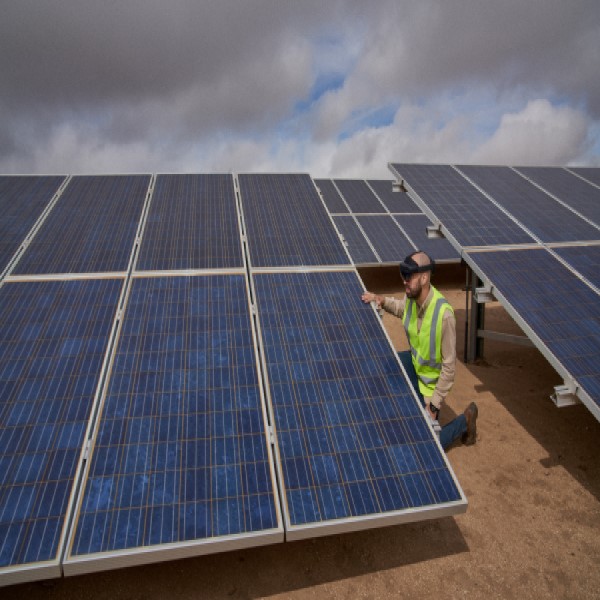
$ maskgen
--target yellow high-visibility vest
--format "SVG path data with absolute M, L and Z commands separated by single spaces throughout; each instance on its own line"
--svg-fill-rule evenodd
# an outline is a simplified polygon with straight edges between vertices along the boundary
M 453 314 L 453 309 L 449 303 L 435 287 L 431 286 L 433 296 L 424 314 L 420 331 L 417 331 L 417 323 L 418 305 L 414 299 L 407 299 L 404 310 L 403 322 L 409 343 L 414 367 L 418 378 L 419 388 L 423 396 L 432 396 L 441 372 L 442 364 L 441 347 L 442 319 L 445 312 L 449 309 Z

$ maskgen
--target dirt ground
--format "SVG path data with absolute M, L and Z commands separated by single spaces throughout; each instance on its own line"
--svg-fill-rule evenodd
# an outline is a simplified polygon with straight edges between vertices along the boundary
M 479 407 L 477 445 L 452 447 L 447 454 L 470 504 L 465 514 L 455 517 L 259 548 L 0 589 L 0 599 L 65 600 L 85 598 L 103 599 L 282 598 L 600 598 L 600 424 L 583 405 L 557 409 L 549 398 L 554 386 L 563 382 L 536 349 L 485 340 L 485 360 L 465 365 L 463 361 L 465 304 L 463 268 L 439 268 L 433 281 L 456 309 L 458 352 L 457 380 L 442 414 L 442 423 L 462 411 L 474 399 Z M 395 269 L 373 269 L 361 273 L 368 289 L 380 293 L 401 293 L 400 282 Z M 486 328 L 517 334 L 519 329 L 498 304 L 486 308 Z M 399 320 L 384 314 L 384 324 L 398 350 L 407 346 Z

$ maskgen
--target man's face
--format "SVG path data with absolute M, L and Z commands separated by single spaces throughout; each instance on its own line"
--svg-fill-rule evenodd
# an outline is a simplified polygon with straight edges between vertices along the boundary
M 406 295 L 409 298 L 414 299 L 419 297 L 422 291 L 422 283 L 423 273 L 412 273 L 408 278 L 404 280 Z

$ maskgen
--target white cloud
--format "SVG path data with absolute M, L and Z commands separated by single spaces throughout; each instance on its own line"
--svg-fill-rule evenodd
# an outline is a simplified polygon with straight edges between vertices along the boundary
M 486 164 L 541 165 L 557 165 L 568 164 L 578 160 L 587 152 L 589 145 L 587 134 L 590 125 L 589 118 L 579 111 L 567 106 L 553 106 L 547 99 L 536 99 L 528 102 L 524 109 L 517 113 L 508 113 L 503 116 L 497 129 L 490 139 L 475 151 L 471 157 L 471 162 Z

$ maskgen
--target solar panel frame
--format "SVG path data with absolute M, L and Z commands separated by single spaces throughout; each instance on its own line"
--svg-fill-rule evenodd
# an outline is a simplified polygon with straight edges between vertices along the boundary
M 385 206 L 363 179 L 334 179 L 333 182 L 335 186 L 348 205 L 351 213 L 357 214 L 361 213 L 366 214 L 384 214 L 388 211 Z
M 16 275 L 32 275 L 98 273 L 123 273 L 128 270 L 133 253 L 135 241 L 146 200 L 151 179 L 150 175 L 83 175 L 72 177 L 57 203 L 34 236 L 12 272 Z
M 363 266 L 378 265 L 381 261 L 363 232 L 354 217 L 350 215 L 344 216 L 339 215 L 333 217 L 334 222 L 347 243 L 348 250 L 355 264 Z
M 466 262 L 486 285 L 550 363 L 596 418 L 600 421 L 600 374 L 594 366 L 600 353 L 600 298 L 597 292 L 557 259 L 549 250 L 540 247 L 529 249 L 498 249 L 494 251 L 467 251 L 462 255 Z
M 396 192 L 392 190 L 393 181 L 389 180 L 379 180 L 367 179 L 367 183 L 385 206 L 390 213 L 395 214 L 422 214 L 421 210 L 409 195 L 405 192 Z
M 600 188 L 583 180 L 576 175 L 563 168 L 555 167 L 516 167 L 517 171 L 554 196 L 588 220 L 595 224 L 596 235 L 593 239 L 598 239 L 598 228 L 600 224 Z M 578 238 L 582 240 L 587 238 Z
M 332 221 L 310 176 L 306 174 L 238 174 L 244 232 L 247 239 L 250 268 L 291 268 L 298 267 L 351 265 L 350 258 L 341 242 Z
M 591 285 L 600 290 L 600 245 L 592 245 L 580 246 L 575 246 L 553 247 L 553 252 L 559 255 L 561 259 L 567 262 L 571 269 L 580 273 Z
M 570 167 L 568 170 L 574 173 L 580 177 L 593 184 L 598 187 L 600 187 L 600 167 Z
M 430 219 L 425 215 L 419 214 L 409 215 L 392 215 L 393 218 L 416 248 L 425 252 L 438 263 L 451 263 L 460 262 L 460 254 L 452 245 L 448 240 L 441 238 L 429 238 L 426 229 L 431 223 Z
M 258 331 L 263 343 L 262 359 L 274 435 L 286 535 L 288 541 L 456 514 L 466 510 L 467 502 L 435 434 L 428 423 L 389 338 L 383 329 L 375 310 L 359 301 L 364 287 L 355 271 L 306 272 L 253 273 L 254 296 L 257 300 Z M 426 485 L 428 492 L 412 479 L 422 460 L 436 466 Z M 412 494 L 440 494 L 434 503 L 417 507 L 400 506 Z M 320 503 L 324 519 L 310 521 L 303 509 L 313 510 Z M 321 324 L 308 327 L 301 316 L 317 314 Z M 374 494 L 384 510 L 369 511 L 367 504 Z M 359 389 L 352 381 L 367 376 L 369 384 Z M 410 492 L 397 481 L 401 474 L 408 477 Z M 306 477 L 314 477 L 315 486 L 303 487 Z M 340 496 L 336 489 L 344 486 L 351 496 Z M 381 359 L 384 364 L 380 371 L 373 357 Z M 357 514 L 339 514 L 357 507 Z M 317 288 L 319 295 L 302 293 Z M 336 311 L 343 315 L 334 325 Z M 286 406 L 285 399 L 291 397 L 293 403 Z M 334 459 L 350 462 L 333 464 Z M 441 489 L 449 484 L 454 490 Z
M 451 165 L 409 164 L 390 163 L 389 167 L 396 176 L 403 181 L 411 196 L 436 225 L 441 223 L 444 234 L 456 248 L 495 246 L 508 246 L 536 244 L 535 240 L 521 227 L 483 194 L 455 169 Z M 451 205 L 446 202 L 449 197 L 455 199 Z
M 382 263 L 399 264 L 407 255 L 413 252 L 417 249 L 400 228 L 392 216 L 388 214 L 379 216 L 369 215 L 358 215 L 356 218 L 361 227 L 380 258 Z
M 242 269 L 244 264 L 241 234 L 240 218 L 238 213 L 233 176 L 226 174 L 159 174 L 156 178 L 136 264 L 136 271 L 190 271 L 204 269 Z
M 347 214 L 351 212 L 348 206 L 331 179 L 314 179 L 313 181 L 319 190 L 329 213 L 334 214 Z
M 284 535 L 275 479 L 256 345 L 256 335 L 250 309 L 246 274 L 205 274 L 191 276 L 133 277 L 121 333 L 115 349 L 91 452 L 63 566 L 66 575 L 70 575 L 281 542 Z M 275 519 L 275 527 L 242 531 L 213 531 L 212 536 L 187 535 L 190 526 L 220 527 L 219 514 L 235 517 L 234 497 L 227 494 L 230 479 L 249 491 L 244 501 L 244 511 L 256 510 L 253 498 L 266 495 L 272 501 L 270 517 Z M 154 527 L 157 511 L 186 528 L 179 540 L 153 538 L 164 533 Z M 114 539 L 97 539 L 103 529 L 95 526 L 98 514 L 114 522 Z M 151 297 L 157 299 L 156 310 L 165 305 L 167 310 L 151 318 L 144 288 L 153 289 Z M 140 518 L 144 509 L 149 529 L 140 532 L 121 520 Z M 208 524 L 208 508 L 199 496 L 209 493 L 217 522 Z M 245 456 L 252 450 L 253 461 L 229 463 L 230 456 Z M 164 378 L 152 377 L 160 366 L 160 355 L 165 359 Z M 142 504 L 138 483 L 147 487 L 148 503 Z M 168 494 L 168 482 L 181 482 L 171 498 Z M 112 467 L 111 455 L 121 455 L 120 469 Z M 166 386 L 154 401 L 147 398 L 161 385 Z M 210 398 L 203 399 L 203 386 L 213 386 Z M 127 381 L 131 359 L 139 366 Z M 78 548 L 85 530 L 89 547 Z M 191 410 L 171 412 L 177 402 Z M 202 463 L 200 449 L 212 457 L 207 463 Z M 186 330 L 191 343 L 188 348 L 181 337 Z M 146 393 L 140 400 L 137 390 L 141 384 Z M 255 440 L 264 452 L 259 461 Z M 209 477 L 210 491 L 200 486 Z M 170 315 L 169 308 L 177 315 L 186 312 L 183 319 Z M 252 519 L 268 518 L 260 511 Z M 103 503 L 110 498 L 112 503 L 105 511 Z M 172 426 L 178 434 L 175 440 L 170 433 Z M 189 390 L 187 399 L 178 390 Z M 191 456 L 194 468 L 186 469 Z M 177 368 L 170 369 L 171 356 Z M 126 419 L 125 411 L 135 411 Z M 203 480 L 201 470 L 209 471 Z M 102 483 L 115 478 L 115 484 Z M 144 349 L 144 334 L 149 341 Z M 202 522 L 203 505 L 207 512 Z M 222 317 L 223 306 L 229 308 Z
M 31 234 L 36 225 L 50 205 L 66 180 L 65 176 L 6 175 L 0 177 L 0 275 L 4 274 L 22 245 Z
M 519 172 L 508 167 L 496 166 L 469 166 L 457 165 L 457 169 L 471 180 L 498 204 L 506 210 L 542 243 L 565 242 L 600 239 L 600 230 L 522 176 Z M 573 175 L 567 174 L 568 178 L 575 179 Z M 600 200 L 600 189 L 598 195 Z
M 0 414 L 0 460 L 4 463 L 0 475 L 0 506 L 2 561 L 0 568 L 0 586 L 61 576 L 60 561 L 85 450 L 85 441 L 88 437 L 110 346 L 116 329 L 117 309 L 124 282 L 123 277 L 113 279 L 24 282 L 4 283 L 0 288 L 0 300 L 4 301 L 0 320 L 9 319 L 11 325 L 0 325 L 0 347 L 8 351 L 11 347 L 26 359 L 8 360 L 3 352 L 0 380 L 1 397 Z M 11 560 L 3 560 L 11 550 L 6 544 L 17 526 L 20 555 L 14 547 Z M 2 518 L 11 505 L 13 512 L 9 522 Z M 30 490 L 30 501 L 21 497 L 26 489 Z M 17 505 L 10 498 L 18 492 Z M 28 319 L 25 325 L 18 324 L 24 318 Z

